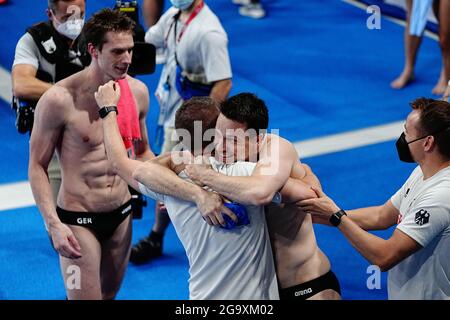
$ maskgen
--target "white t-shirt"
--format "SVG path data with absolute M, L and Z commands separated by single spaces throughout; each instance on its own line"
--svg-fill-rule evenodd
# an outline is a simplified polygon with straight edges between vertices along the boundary
M 423 174 L 419 166 L 417 167 L 402 187 L 391 199 L 393 205 L 400 211 L 399 222 L 397 228 L 419 243 L 422 248 L 402 261 L 389 271 L 388 282 L 388 299 L 450 299 L 450 167 L 441 170 L 428 179 L 423 180 Z
M 16 46 L 15 56 L 13 64 L 13 67 L 17 65 L 22 64 L 30 65 L 36 68 L 36 69 L 40 69 L 50 74 L 53 80 L 53 84 L 55 81 L 56 65 L 48 62 L 41 54 L 38 48 L 31 35 L 27 32 L 21 37 Z M 82 66 L 82 64 L 78 57 L 71 62 L 77 65 Z M 46 45 L 50 48 L 55 45 L 52 39 L 48 40 Z M 77 55 L 74 50 L 69 50 L 69 57 L 76 57 Z
M 263 206 L 246 206 L 250 221 L 249 225 L 230 230 L 208 225 L 203 219 L 195 204 L 178 199 L 173 197 L 155 193 L 139 183 L 140 192 L 164 203 L 177 234 L 185 249 L 189 262 L 189 283 L 190 299 L 215 299 L 238 300 L 247 299 L 258 300 L 279 299 L 276 275 L 272 252 L 266 224 Z M 250 176 L 256 164 L 241 162 L 229 165 L 220 164 L 211 157 L 212 166 L 215 170 L 224 174 L 234 176 Z M 180 177 L 186 178 L 182 171 Z
M 175 42 L 175 29 L 174 16 L 178 13 L 178 9 L 172 7 L 161 17 L 157 24 L 152 27 L 146 32 L 145 41 L 154 45 L 158 48 L 164 48 L 166 53 L 166 60 L 155 95 L 158 99 L 160 106 L 160 115 L 159 124 L 169 127 L 174 127 L 175 112 L 182 105 L 182 99 L 178 93 L 175 84 L 176 72 L 175 49 L 178 61 L 184 72 L 191 81 L 207 84 L 232 77 L 230 61 L 227 47 L 228 43 L 227 35 L 217 17 L 206 4 L 199 13 L 186 27 L 179 42 Z M 178 38 L 185 24 L 178 20 L 176 34 Z M 170 83 L 168 90 L 164 86 L 166 82 Z

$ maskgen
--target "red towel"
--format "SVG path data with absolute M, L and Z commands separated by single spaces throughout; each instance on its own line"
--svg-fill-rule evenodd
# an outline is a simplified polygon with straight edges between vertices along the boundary
M 131 149 L 134 155 L 134 151 L 133 142 L 136 141 L 141 140 L 141 135 L 138 115 L 137 112 L 136 102 L 134 97 L 129 86 L 127 79 L 122 79 L 117 81 L 120 87 L 121 94 L 120 99 L 118 103 L 118 115 L 117 120 L 120 132 L 126 148 L 127 150 Z

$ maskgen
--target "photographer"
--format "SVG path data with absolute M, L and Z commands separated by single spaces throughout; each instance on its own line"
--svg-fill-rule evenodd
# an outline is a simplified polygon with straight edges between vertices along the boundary
M 13 106 L 17 113 L 16 125 L 19 132 L 24 133 L 31 132 L 34 118 L 34 108 L 41 96 L 55 83 L 83 69 L 90 62 L 90 58 L 81 54 L 78 45 L 78 37 L 84 25 L 85 5 L 85 0 L 48 0 L 48 7 L 46 11 L 49 21 L 38 23 L 28 28 L 26 33 L 20 39 L 16 48 L 15 57 L 12 70 Z M 49 164 L 48 173 L 55 203 L 61 181 L 61 175 L 56 153 Z

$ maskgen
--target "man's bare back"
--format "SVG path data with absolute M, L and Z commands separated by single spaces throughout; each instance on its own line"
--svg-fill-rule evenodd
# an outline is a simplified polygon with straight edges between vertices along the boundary
M 310 215 L 305 213 L 293 204 L 284 204 L 281 206 L 270 205 L 266 206 L 266 220 L 274 252 L 277 273 L 280 289 L 292 287 L 318 278 L 326 274 L 330 270 L 331 266 L 327 257 L 320 249 L 317 244 L 312 223 L 312 219 Z M 281 148 L 292 148 L 292 144 L 288 141 L 276 135 L 268 134 L 262 146 L 261 158 L 268 157 L 272 154 L 277 154 Z M 296 158 L 292 165 L 290 176 L 291 180 L 302 180 L 306 175 L 306 170 Z M 312 296 L 308 299 L 340 299 L 340 295 L 335 291 L 330 289 L 326 289 Z M 298 185 L 294 193 L 307 195 L 308 194 L 298 189 L 306 187 Z
M 328 259 L 318 246 L 316 240 L 313 228 L 311 215 L 304 213 L 294 205 L 287 204 L 280 207 L 272 205 L 266 207 L 266 218 L 269 232 L 274 250 L 278 281 L 281 289 L 292 287 L 316 279 L 325 274 L 330 270 L 330 263 Z M 310 299 L 339 299 L 339 294 L 333 290 L 327 289 L 311 297 Z

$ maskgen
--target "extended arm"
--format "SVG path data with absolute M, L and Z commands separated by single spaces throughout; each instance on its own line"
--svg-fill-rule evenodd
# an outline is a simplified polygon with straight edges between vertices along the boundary
M 139 190 L 138 182 L 140 182 L 156 192 L 166 194 L 166 189 L 159 183 L 163 180 L 159 178 L 161 173 L 163 175 L 168 173 L 168 171 L 172 172 L 166 168 L 159 166 L 158 163 L 151 160 L 144 162 L 128 158 L 120 133 L 117 122 L 117 114 L 111 111 L 102 121 L 104 136 L 104 141 L 106 152 L 115 172 L 126 181 L 131 186 L 135 189 Z M 120 97 L 120 87 L 111 81 L 99 88 L 95 95 L 98 106 L 101 108 L 106 105 L 117 105 Z M 183 193 L 179 193 L 179 197 L 190 202 L 194 199 Z M 180 179 L 184 187 L 188 186 L 192 188 L 192 184 Z M 156 170 L 161 168 L 161 172 Z M 142 151 L 138 154 L 142 155 Z
M 33 129 L 30 140 L 30 156 L 28 172 L 30 184 L 32 189 L 33 195 L 40 212 L 44 219 L 56 250 L 63 256 L 69 258 L 76 258 L 81 257 L 80 247 L 71 230 L 61 222 L 58 217 L 47 173 L 48 165 L 55 150 L 55 147 L 63 128 L 65 108 L 72 103 L 70 95 L 61 87 L 56 86 L 51 89 L 40 99 L 36 109 Z
M 364 230 L 349 218 L 344 216 L 339 226 L 340 230 L 356 250 L 370 262 L 375 265 L 379 266 L 382 271 L 386 271 L 388 270 L 413 253 L 422 247 L 414 240 L 400 230 L 396 229 L 391 237 L 387 241 Z
M 398 219 L 399 213 L 390 200 L 388 200 L 384 205 L 368 207 L 351 210 L 347 210 L 348 217 L 361 228 L 364 230 L 384 230 L 396 224 Z M 325 206 L 320 210 L 325 210 L 331 214 L 338 211 L 337 206 L 329 200 L 321 200 L 319 199 L 315 201 L 327 201 L 320 206 Z M 312 217 L 314 223 L 318 223 L 326 225 L 330 225 L 328 215 L 323 215 L 313 214 Z M 301 200 L 299 205 L 302 205 Z
M 385 240 L 369 233 L 362 228 L 359 224 L 371 228 L 378 228 L 382 226 L 389 226 L 398 217 L 398 212 L 389 200 L 383 209 L 376 207 L 360 209 L 349 212 L 349 216 L 343 216 L 339 225 L 339 229 L 349 241 L 356 250 L 370 262 L 380 267 L 382 271 L 387 271 L 405 258 L 421 248 L 417 242 L 400 230 L 395 230 L 391 238 Z M 319 197 L 315 199 L 304 200 L 299 202 L 300 207 L 307 212 L 313 215 L 317 215 L 327 220 L 336 212 L 340 210 L 336 204 L 320 190 L 314 189 Z
M 158 157 L 156 159 L 143 163 L 137 168 L 133 174 L 133 178 L 140 182 L 152 190 L 162 194 L 168 195 L 191 202 L 196 203 L 199 210 L 202 215 L 209 224 L 216 225 L 220 224 L 225 226 L 225 220 L 223 219 L 222 212 L 227 213 L 232 219 L 236 220 L 235 215 L 225 207 L 223 207 L 222 198 L 216 193 L 206 191 L 197 185 L 189 182 L 178 177 L 172 169 L 163 165 L 158 162 Z
M 349 218 L 364 230 L 383 230 L 388 228 L 396 224 L 398 219 L 399 213 L 392 203 L 390 199 L 383 205 L 357 209 L 347 211 Z
M 116 173 L 135 189 L 139 190 L 139 182 L 148 188 L 157 193 L 169 195 L 191 202 L 196 203 L 201 212 L 211 210 L 210 207 L 221 207 L 222 203 L 220 197 L 204 190 L 198 186 L 188 182 L 176 176 L 174 172 L 168 168 L 161 165 L 158 158 L 144 162 L 130 159 L 127 157 L 125 148 L 117 124 L 117 117 L 115 112 L 111 112 L 102 120 L 104 135 L 104 142 L 108 158 L 111 162 Z M 106 105 L 117 105 L 120 95 L 120 89 L 118 85 L 115 86 L 113 80 L 100 87 L 95 95 L 99 108 Z M 211 222 L 214 224 L 225 223 L 221 215 L 219 210 L 220 220 Z

